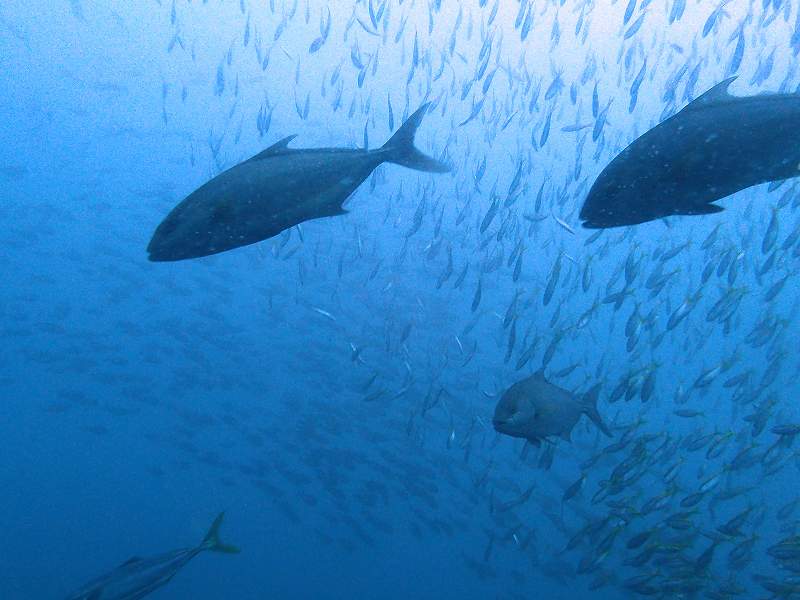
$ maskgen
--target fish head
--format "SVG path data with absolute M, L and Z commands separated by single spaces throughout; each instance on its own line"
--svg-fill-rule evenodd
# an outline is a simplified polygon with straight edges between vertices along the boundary
M 648 203 L 632 198 L 634 190 L 630 189 L 625 185 L 619 184 L 602 174 L 591 188 L 580 213 L 580 218 L 583 222 L 583 227 L 591 229 L 597 229 L 639 224 L 657 217 L 648 211 Z
M 514 437 L 528 438 L 535 434 L 535 429 L 537 414 L 535 404 L 513 387 L 504 393 L 496 406 L 493 418 L 493 426 L 497 432 Z
M 657 154 L 643 150 L 637 140 L 613 159 L 609 165 L 601 172 L 591 187 L 579 214 L 585 228 L 596 229 L 636 225 L 679 213 L 676 207 L 681 197 L 676 188 L 681 187 L 675 180 L 675 176 L 680 175 L 670 171 L 663 173 L 652 165 Z
M 211 255 L 243 245 L 236 227 L 235 208 L 230 201 L 209 202 L 192 194 L 172 210 L 156 229 L 147 247 L 148 259 L 155 262 L 174 261 Z

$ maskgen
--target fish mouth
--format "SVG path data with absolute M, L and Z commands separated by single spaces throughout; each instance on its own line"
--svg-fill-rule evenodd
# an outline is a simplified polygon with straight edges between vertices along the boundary
M 190 247 L 183 245 L 166 242 L 167 243 L 158 243 L 154 240 L 147 246 L 148 260 L 152 262 L 174 262 L 205 257 L 217 254 L 232 248 L 222 248 L 202 246 Z
M 516 438 L 525 437 L 524 433 L 516 426 L 515 426 L 513 421 L 509 420 L 493 420 L 492 423 L 495 431 L 500 434 Z
M 167 262 L 183 260 L 207 255 L 216 252 L 204 239 L 198 239 L 198 232 L 207 230 L 207 225 L 196 219 L 187 218 L 187 208 L 184 201 L 172 210 L 156 227 L 147 246 L 148 259 L 153 262 Z M 193 236 L 186 233 L 196 232 Z
M 582 227 L 586 229 L 602 229 L 620 227 L 634 225 L 646 221 L 647 219 L 626 218 L 615 210 L 611 210 L 596 201 L 591 199 L 587 199 L 579 214 L 579 218 L 582 222 Z
M 171 252 L 168 246 L 157 241 L 157 236 L 154 236 L 151 240 L 147 247 L 148 259 L 152 262 L 164 262 L 178 260 L 180 259 L 174 256 L 174 252 Z
M 616 227 L 625 225 L 620 219 L 608 218 L 608 216 L 603 214 L 603 211 L 597 211 L 592 209 L 588 209 L 585 205 L 579 216 L 582 222 L 582 227 L 586 229 L 600 229 Z
M 660 218 L 658 216 L 628 219 L 620 218 L 609 218 L 601 216 L 588 214 L 583 214 L 579 217 L 582 221 L 582 227 L 586 229 L 604 229 L 622 227 L 632 226 L 636 225 Z
M 148 245 L 146 250 L 148 254 L 148 260 L 152 262 L 172 262 L 196 257 L 192 253 L 188 253 L 177 248 L 170 244 L 158 239 L 155 235 Z
M 176 253 L 170 239 L 170 235 L 174 232 L 177 227 L 177 223 L 168 215 L 158 226 L 154 232 L 147 246 L 148 259 L 153 262 L 162 262 L 174 260 L 178 260 Z
M 177 261 L 182 259 L 177 258 L 156 252 L 150 252 L 148 255 L 148 260 L 152 262 L 172 262 Z
M 494 429 L 501 432 L 509 427 L 506 427 L 512 422 L 509 420 L 497 419 L 493 419 L 492 422 Z
M 597 229 L 609 227 L 609 224 L 602 219 L 592 210 L 588 210 L 585 205 L 579 216 L 579 218 L 582 222 L 582 227 L 588 229 Z
M 605 229 L 635 226 L 681 213 L 673 213 L 664 214 L 658 211 L 652 211 L 638 210 L 634 212 L 626 211 L 615 208 L 613 209 L 589 204 L 587 200 L 578 217 L 582 222 L 582 227 L 586 229 Z
M 209 253 L 203 253 L 199 254 L 193 253 L 179 252 L 170 248 L 161 248 L 157 247 L 153 248 L 148 247 L 148 260 L 152 262 L 173 262 L 206 256 Z
M 152 262 L 173 262 L 207 255 L 214 252 L 210 252 L 205 248 L 189 245 L 179 236 L 175 234 L 176 226 L 172 221 L 166 220 L 161 223 L 153 234 L 151 239 L 146 249 L 148 256 L 148 260 Z
M 582 227 L 586 229 L 598 229 L 607 228 L 608 226 L 589 220 L 586 221 L 582 223 Z

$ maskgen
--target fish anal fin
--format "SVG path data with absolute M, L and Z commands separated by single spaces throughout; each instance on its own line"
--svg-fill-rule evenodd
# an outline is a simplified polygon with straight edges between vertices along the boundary
M 293 151 L 288 148 L 288 144 L 297 136 L 295 134 L 284 138 L 250 158 L 247 162 L 261 160 L 268 157 L 288 153 Z
M 527 459 L 531 445 L 527 439 L 526 439 L 520 454 L 520 460 L 524 461 Z
M 529 442 L 529 443 L 537 448 L 541 447 L 541 440 L 535 437 L 529 437 L 525 439 Z
M 319 217 L 333 217 L 348 214 L 349 211 L 345 209 L 342 206 L 338 205 L 337 206 L 325 207 L 324 209 L 320 210 Z
M 595 384 L 583 397 L 582 402 L 582 412 L 587 415 L 590 420 L 608 437 L 613 437 L 613 434 L 604 422 L 598 411 L 597 406 L 600 388 L 600 384 Z
M 685 107 L 684 110 L 689 109 L 702 107 L 732 98 L 727 89 L 738 76 L 733 76 L 722 81 L 711 88 L 696 98 Z

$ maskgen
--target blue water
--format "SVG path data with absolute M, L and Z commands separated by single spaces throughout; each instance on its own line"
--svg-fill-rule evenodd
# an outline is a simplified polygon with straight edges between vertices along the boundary
M 735 73 L 734 95 L 797 90 L 797 1 L 663 2 L 374 1 L 352 3 L 292 0 L 102 2 L 82 0 L 31 3 L 9 0 L 0 5 L 0 267 L 0 412 L 0 515 L 0 599 L 62 598 L 128 559 L 197 545 L 218 512 L 227 511 L 221 539 L 242 548 L 239 555 L 201 553 L 151 598 L 633 598 L 631 578 L 642 576 L 655 597 L 769 597 L 754 574 L 782 582 L 785 597 L 800 597 L 799 575 L 774 560 L 766 550 L 798 530 L 799 459 L 793 437 L 777 447 L 773 427 L 797 422 L 798 244 L 780 249 L 799 222 L 797 182 L 751 188 L 721 202 L 725 212 L 606 231 L 592 244 L 577 215 L 595 176 L 625 145 L 722 79 Z M 295 147 L 378 147 L 422 102 L 433 102 L 416 139 L 419 148 L 452 164 L 452 173 L 440 176 L 383 164 L 349 199 L 347 216 L 311 221 L 262 243 L 206 258 L 173 263 L 148 263 L 145 249 L 154 229 L 172 207 L 209 178 L 290 134 Z M 536 449 L 495 433 L 490 422 L 500 392 L 543 365 L 550 381 L 573 391 L 602 382 L 599 410 L 616 435 L 609 441 L 584 417 L 571 436 Z M 634 535 L 686 510 L 679 503 L 717 474 L 719 480 L 677 527 L 663 526 L 657 556 L 642 567 L 624 564 L 642 551 L 625 547 Z M 691 571 L 716 529 L 750 506 L 739 536 L 720 541 L 707 568 Z M 615 468 L 630 457 L 641 476 L 614 497 L 597 496 Z M 647 282 L 664 252 L 685 245 L 663 267 L 670 275 L 656 292 Z M 773 265 L 761 248 L 775 213 L 779 229 Z M 726 292 L 737 300 L 724 323 L 707 317 Z M 694 308 L 676 328 L 667 329 L 669 317 L 688 298 Z M 556 261 L 562 269 L 550 302 L 542 299 Z M 732 549 L 756 536 L 740 564 L 728 559 Z M 585 473 L 579 495 L 563 502 L 564 491 Z M 567 551 L 567 543 L 589 523 L 599 525 Z M 479 230 L 495 197 L 501 207 L 484 231 Z M 518 168 L 522 177 L 513 202 L 504 202 Z M 633 313 L 640 332 L 631 343 L 625 325 Z M 622 379 L 631 397 L 609 402 Z M 754 460 L 740 467 L 735 457 L 749 447 Z M 618 310 L 604 298 L 628 290 Z M 510 328 L 505 315 L 515 318 L 515 341 L 508 356 Z M 633 441 L 615 453 L 603 449 L 620 439 Z M 764 296 L 783 277 L 787 283 L 773 299 Z M 646 516 L 641 508 L 659 495 L 664 499 Z M 750 370 L 744 384 L 723 385 Z M 516 365 L 536 339 L 530 361 Z M 697 379 L 719 366 L 705 386 Z M 591 111 L 595 87 L 600 115 Z M 681 418 L 676 409 L 703 413 Z

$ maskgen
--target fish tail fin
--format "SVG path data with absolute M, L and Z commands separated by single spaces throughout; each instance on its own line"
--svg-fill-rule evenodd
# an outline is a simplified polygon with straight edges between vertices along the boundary
M 223 520 L 225 512 L 221 512 L 216 518 L 209 529 L 201 545 L 205 549 L 216 552 L 233 554 L 241 552 L 238 547 L 222 543 L 219 536 L 219 529 Z
M 613 437 L 613 434 L 603 421 L 597 409 L 597 402 L 601 385 L 599 383 L 594 386 L 584 395 L 583 402 L 583 411 L 589 418 L 606 436 Z
M 414 145 L 414 137 L 430 103 L 426 103 L 410 116 L 392 136 L 378 151 L 386 154 L 385 160 L 416 170 L 441 173 L 451 171 L 449 166 L 419 151 Z

